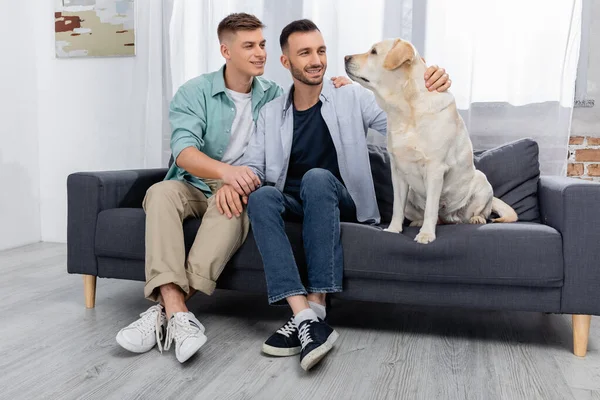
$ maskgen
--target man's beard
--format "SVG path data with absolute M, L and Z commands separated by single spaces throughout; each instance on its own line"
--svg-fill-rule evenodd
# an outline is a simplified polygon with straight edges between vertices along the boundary
M 290 65 L 292 76 L 299 81 L 307 85 L 315 86 L 319 85 L 323 82 L 323 78 L 324 74 L 317 80 L 311 80 L 305 76 L 303 70 L 296 68 L 290 61 Z M 319 66 L 312 65 L 307 68 L 323 68 L 323 73 L 326 69 L 326 65 L 317 65 Z

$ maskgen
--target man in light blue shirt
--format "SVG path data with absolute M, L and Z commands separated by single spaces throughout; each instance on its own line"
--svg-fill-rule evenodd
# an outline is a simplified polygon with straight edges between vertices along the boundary
M 326 49 L 321 33 L 311 20 L 292 21 L 282 32 L 280 42 L 283 52 L 282 63 L 292 74 L 294 84 L 288 92 L 269 103 L 260 111 L 256 130 L 240 163 L 249 167 L 260 179 L 262 186 L 248 197 L 248 213 L 256 242 L 263 260 L 270 304 L 286 300 L 295 315 L 263 344 L 263 352 L 277 357 L 299 354 L 302 368 L 308 370 L 318 363 L 331 349 L 339 334 L 324 322 L 326 315 L 326 294 L 342 291 L 343 261 L 340 234 L 340 220 L 376 223 L 380 221 L 370 167 L 366 136 L 368 127 L 386 134 L 386 115 L 377 104 L 373 93 L 358 85 L 350 85 L 334 90 L 331 83 L 323 80 L 327 64 Z M 302 283 L 284 227 L 284 217 L 303 219 L 303 238 L 308 270 L 307 287 Z M 443 69 L 431 66 L 424 77 L 430 90 L 446 91 L 450 83 Z

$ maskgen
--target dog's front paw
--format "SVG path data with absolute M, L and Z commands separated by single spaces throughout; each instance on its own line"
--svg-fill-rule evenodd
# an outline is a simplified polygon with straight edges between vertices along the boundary
M 419 243 L 423 244 L 427 244 L 434 241 L 436 237 L 435 233 L 432 232 L 428 232 L 420 231 L 417 235 L 414 240 Z
M 385 232 L 398 233 L 402 232 L 402 228 L 398 229 L 396 229 L 389 227 L 391 228 L 385 228 L 383 231 Z
M 384 229 L 385 232 L 398 233 L 402 232 L 402 226 L 398 227 L 391 225 L 388 228 Z

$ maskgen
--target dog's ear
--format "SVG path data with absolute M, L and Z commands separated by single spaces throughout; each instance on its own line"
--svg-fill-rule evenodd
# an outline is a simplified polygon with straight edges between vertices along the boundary
M 403 41 L 399 39 L 396 39 L 392 48 L 387 54 L 383 64 L 383 67 L 388 70 L 393 70 L 399 67 L 405 63 L 410 61 L 414 58 L 415 54 L 414 50 L 411 45 L 407 42 Z

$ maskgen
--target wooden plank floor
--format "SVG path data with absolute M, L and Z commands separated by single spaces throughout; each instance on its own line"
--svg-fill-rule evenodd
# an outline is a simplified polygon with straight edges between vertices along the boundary
M 66 274 L 66 245 L 41 243 L 0 253 L 0 316 L 0 399 L 9 399 L 308 399 L 600 399 L 600 317 L 593 317 L 588 355 L 584 360 L 573 356 L 570 316 L 516 312 L 488 312 L 451 309 L 414 308 L 383 304 L 335 301 L 330 323 L 341 333 L 336 348 L 324 362 L 307 374 L 300 368 L 298 358 L 273 358 L 260 355 L 260 344 L 289 317 L 286 307 L 268 307 L 265 296 L 221 291 L 210 297 L 198 295 L 191 300 L 190 308 L 206 326 L 209 340 L 200 353 L 183 365 L 178 363 L 172 350 L 161 355 L 157 349 L 142 355 L 128 353 L 115 343 L 115 334 L 149 306 L 142 294 L 143 283 L 138 282 L 98 279 L 96 309 L 84 309 L 82 276 Z

